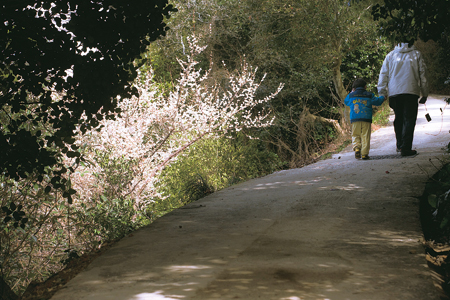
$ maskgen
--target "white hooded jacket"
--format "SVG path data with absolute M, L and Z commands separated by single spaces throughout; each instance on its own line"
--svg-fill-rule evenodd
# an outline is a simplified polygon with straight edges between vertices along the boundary
M 413 94 L 419 96 L 428 97 L 428 84 L 426 78 L 426 67 L 421 54 L 414 46 L 408 47 L 408 43 L 402 43 L 394 47 L 396 48 L 387 55 L 384 61 L 380 72 L 378 84 L 378 91 L 379 95 L 388 96 L 393 96 L 401 94 Z

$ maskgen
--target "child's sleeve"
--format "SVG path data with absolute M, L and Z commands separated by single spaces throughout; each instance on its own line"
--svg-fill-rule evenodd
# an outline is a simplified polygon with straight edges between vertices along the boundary
M 384 102 L 386 98 L 385 97 L 385 96 L 376 97 L 373 93 L 372 96 L 372 100 L 371 98 L 372 105 L 379 106 Z
M 345 105 L 350 106 L 351 105 L 351 101 L 349 96 L 351 95 L 349 94 L 348 94 L 345 99 L 344 101 Z

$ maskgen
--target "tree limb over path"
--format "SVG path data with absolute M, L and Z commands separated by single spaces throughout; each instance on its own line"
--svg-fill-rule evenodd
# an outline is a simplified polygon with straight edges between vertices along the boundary
M 2 153 L 0 160 L 0 172 L 14 179 L 25 178 L 32 173 L 53 175 L 52 188 L 64 188 L 67 182 L 60 176 L 67 171 L 61 164 L 61 150 L 69 156 L 79 158 L 79 153 L 74 143 L 74 130 L 84 113 L 87 117 L 82 126 L 82 131 L 96 127 L 103 118 L 112 118 L 117 109 L 117 96 L 128 97 L 138 94 L 131 84 L 137 74 L 135 61 L 150 43 L 162 35 L 169 29 L 164 22 L 176 9 L 165 0 L 151 1 L 141 0 L 129 2 L 115 0 L 58 2 L 54 1 L 14 1 L 6 0 L 0 6 L 0 47 L 1 51 L 0 70 L 0 146 Z M 49 167 L 56 166 L 57 170 L 49 171 Z

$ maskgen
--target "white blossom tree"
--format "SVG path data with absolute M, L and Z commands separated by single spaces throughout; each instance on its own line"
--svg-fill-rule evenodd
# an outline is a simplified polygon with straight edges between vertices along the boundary
M 191 51 L 186 61 L 178 60 L 182 68 L 182 72 L 173 90 L 168 93 L 161 92 L 152 80 L 152 73 L 142 74 L 141 79 L 134 82 L 140 96 L 121 100 L 119 105 L 122 111 L 114 120 L 101 120 L 102 130 L 88 132 L 80 137 L 79 145 L 86 145 L 86 161 L 95 162 L 94 156 L 100 153 L 108 153 L 108 159 L 121 159 L 134 162 L 130 164 L 132 176 L 122 179 L 128 181 L 120 183 L 121 189 L 118 193 L 135 199 L 137 207 L 145 207 L 155 194 L 154 184 L 160 171 L 185 150 L 199 140 L 208 137 L 217 137 L 232 131 L 238 131 L 244 128 L 259 128 L 271 125 L 273 120 L 268 109 L 263 107 L 282 90 L 282 83 L 274 93 L 261 99 L 256 99 L 256 92 L 265 78 L 256 82 L 256 69 L 243 62 L 240 71 L 227 72 L 227 85 L 211 84 L 210 70 L 206 71 L 196 68 L 198 63 L 194 58 L 206 48 L 199 46 L 195 37 L 188 38 Z M 89 163 L 79 167 L 71 179 L 81 198 L 87 199 L 101 197 L 103 192 L 99 174 L 105 172 L 99 164 Z

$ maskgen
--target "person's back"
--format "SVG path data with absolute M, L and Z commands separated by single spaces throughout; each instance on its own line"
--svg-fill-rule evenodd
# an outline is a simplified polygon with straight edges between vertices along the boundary
M 373 109 L 372 107 L 373 105 L 377 106 L 381 105 L 385 98 L 375 97 L 373 93 L 366 91 L 365 87 L 357 87 L 350 93 L 348 95 L 345 101 L 345 104 L 350 107 L 350 117 L 351 123 L 359 121 L 370 122 L 371 124 L 372 120 Z
M 402 156 L 416 155 L 417 151 L 412 149 L 413 138 L 418 109 L 418 99 L 422 93 L 424 103 L 428 95 L 428 86 L 426 78 L 426 66 L 420 52 L 414 46 L 409 43 L 401 43 L 396 46 L 394 50 L 387 55 L 384 61 L 380 72 L 378 84 L 378 91 L 380 95 L 389 96 L 389 105 L 395 112 L 394 128 L 396 136 L 397 151 L 401 152 Z
M 378 84 L 379 95 L 390 96 L 390 97 L 401 94 L 410 94 L 420 96 L 421 92 L 424 96 L 428 96 L 428 86 L 426 80 L 426 68 L 420 53 L 414 46 L 409 47 L 407 43 L 401 43 L 395 47 L 395 49 L 388 54 L 382 67 Z

